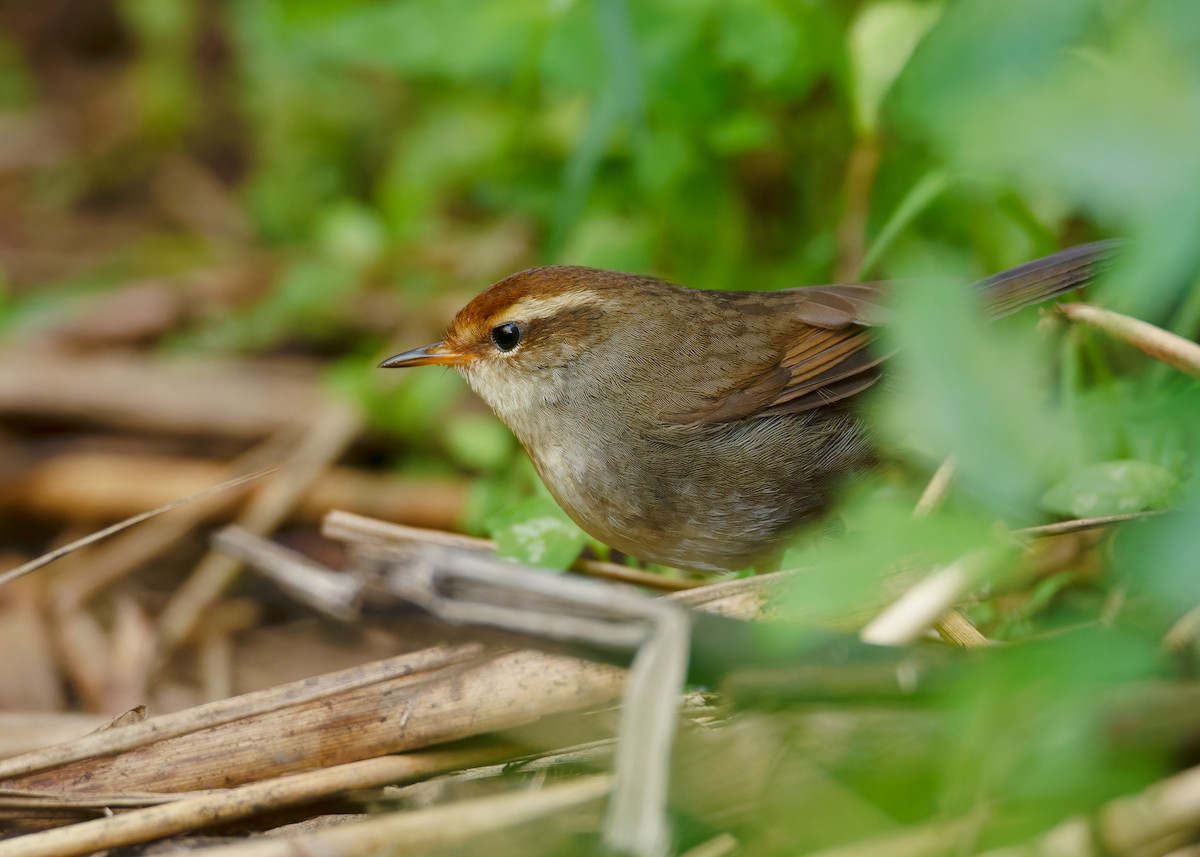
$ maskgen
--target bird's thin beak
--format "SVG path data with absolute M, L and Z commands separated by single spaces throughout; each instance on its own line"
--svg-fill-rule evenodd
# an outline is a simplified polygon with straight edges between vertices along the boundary
M 438 342 L 418 348 L 390 357 L 379 364 L 379 368 L 400 368 L 434 364 L 447 365 L 457 365 L 466 362 L 470 359 L 469 355 L 453 350 L 443 342 Z

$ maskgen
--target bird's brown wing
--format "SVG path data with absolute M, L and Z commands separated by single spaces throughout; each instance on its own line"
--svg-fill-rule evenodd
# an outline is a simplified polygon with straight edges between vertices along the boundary
M 873 385 L 881 376 L 881 363 L 890 355 L 871 347 L 874 337 L 871 329 L 887 320 L 884 306 L 889 283 L 871 283 L 807 287 L 781 292 L 780 316 L 788 322 L 782 326 L 779 345 L 767 365 L 753 367 L 740 378 L 733 378 L 715 394 L 698 394 L 695 406 L 663 418 L 674 423 L 720 423 L 744 418 L 801 413 L 854 396 Z M 1120 249 L 1120 241 L 1101 241 L 1067 249 L 979 281 L 974 286 L 987 313 L 994 318 L 1080 288 L 1096 278 Z
M 680 424 L 726 422 L 743 418 L 800 413 L 848 398 L 872 386 L 880 377 L 880 365 L 887 356 L 870 347 L 874 337 L 871 327 L 883 321 L 883 309 L 880 301 L 884 286 L 879 283 L 809 287 L 781 292 L 779 314 L 788 321 L 769 365 L 754 367 L 715 392 L 699 396 L 694 408 L 681 413 L 663 415 L 665 421 Z

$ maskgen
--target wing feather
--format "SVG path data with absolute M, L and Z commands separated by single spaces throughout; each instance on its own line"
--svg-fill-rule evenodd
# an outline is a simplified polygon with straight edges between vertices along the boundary
M 886 295 L 895 284 L 877 282 L 796 288 L 780 292 L 780 314 L 792 322 L 781 326 L 782 340 L 768 361 L 738 378 L 730 378 L 716 389 L 695 390 L 697 405 L 686 412 L 663 416 L 664 420 L 677 423 L 717 423 L 748 418 L 800 413 L 850 398 L 873 386 L 882 376 L 882 363 L 892 355 L 879 352 L 872 329 L 888 320 Z M 990 277 L 974 284 L 992 317 L 1004 315 L 1030 304 L 1049 299 L 1086 285 L 1102 271 L 1119 248 L 1119 242 L 1105 241 L 1071 248 Z

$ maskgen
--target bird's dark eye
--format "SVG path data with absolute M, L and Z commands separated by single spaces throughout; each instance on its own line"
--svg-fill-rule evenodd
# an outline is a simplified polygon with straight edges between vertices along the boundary
M 523 333 L 522 328 L 516 323 L 509 322 L 499 325 L 492 329 L 491 338 L 498 349 L 505 352 L 512 351 L 520 343 Z

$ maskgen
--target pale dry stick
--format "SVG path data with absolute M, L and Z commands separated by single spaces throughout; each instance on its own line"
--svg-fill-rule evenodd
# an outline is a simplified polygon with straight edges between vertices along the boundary
M 419 806 L 455 799 L 456 786 L 504 778 L 511 779 L 514 774 L 525 775 L 531 783 L 544 781 L 547 776 L 556 772 L 569 771 L 578 775 L 581 769 L 594 771 L 609 767 L 616 741 L 611 738 L 574 746 L 566 750 L 548 752 L 537 756 L 496 764 L 456 770 L 439 776 L 405 785 L 389 786 L 384 792 L 384 799 L 406 801 L 408 806 Z M 524 746 L 517 735 L 513 743 Z
M 1120 341 L 1138 348 L 1148 355 L 1194 377 L 1200 378 L 1200 345 L 1183 337 L 1146 322 L 1085 303 L 1064 303 L 1058 305 L 1058 310 L 1071 320 L 1082 323 L 1102 331 Z
M 1030 538 L 1044 538 L 1081 532 L 1130 521 L 1146 519 L 1166 514 L 1164 511 L 1143 511 L 1145 512 L 1127 513 L 1064 521 L 1029 527 L 1012 531 L 1014 536 Z
M 101 423 L 151 433 L 207 433 L 223 437 L 258 439 L 290 426 L 303 426 L 330 404 L 313 364 L 286 366 L 266 361 L 173 361 L 167 364 L 159 357 L 92 352 L 83 363 L 79 355 L 51 349 L 40 350 L 32 360 L 27 348 L 16 347 L 0 352 L 0 414 L 32 414 Z
M 326 515 L 322 523 L 322 534 L 329 538 L 350 542 L 373 541 L 387 543 L 407 542 L 426 543 L 490 553 L 495 551 L 496 543 L 491 540 L 442 531 L 391 523 L 334 509 Z M 691 589 L 705 585 L 703 581 L 696 581 L 671 578 L 611 563 L 593 560 L 578 560 L 571 566 L 572 570 L 592 576 L 648 587 L 675 591 Z
M 171 791 L 233 786 L 319 767 L 348 763 L 384 754 L 415 751 L 456 740 L 528 725 L 545 716 L 606 703 L 620 695 L 624 671 L 526 651 L 492 655 L 476 650 L 474 659 L 423 672 L 394 676 L 377 683 L 262 714 L 252 714 L 235 721 L 142 746 L 115 756 L 89 758 L 74 764 L 6 781 L 12 787 L 82 794 L 126 789 Z
M 195 789 L 367 758 L 381 753 L 409 751 L 473 735 L 522 726 L 547 715 L 603 704 L 619 696 L 625 672 L 615 668 L 532 651 L 515 651 L 489 656 L 482 645 L 437 648 L 284 685 L 157 718 L 119 730 L 84 737 L 67 744 L 0 761 L 0 782 L 16 788 L 82 793 L 159 789 Z M 777 574 L 728 582 L 665 597 L 669 600 L 739 619 L 760 615 L 762 603 L 789 576 Z M 287 732 L 289 754 L 272 753 L 272 742 Z
M 689 621 L 685 612 L 661 601 L 646 599 L 645 616 L 650 619 L 652 635 L 638 650 L 630 668 L 618 720 L 618 740 L 614 765 L 616 780 L 605 822 L 604 841 L 614 850 L 647 857 L 668 853 L 670 846 L 670 825 L 667 812 L 669 789 L 670 757 L 676 730 L 679 702 L 685 684 L 689 651 Z
M 228 526 L 214 536 L 214 545 L 254 566 L 309 606 L 333 616 L 354 616 L 356 603 L 361 594 L 361 583 L 351 575 L 332 573 L 295 552 L 254 536 L 234 526 Z M 663 596 L 679 604 L 725 616 L 748 619 L 760 617 L 765 606 L 796 573 L 789 571 L 704 584 Z M 330 512 L 324 533 L 331 537 L 348 537 L 360 541 L 368 556 L 409 544 L 408 538 L 401 538 L 398 543 L 387 538 L 389 531 L 399 530 L 407 536 L 406 527 L 338 511 Z M 452 533 L 435 531 L 433 540 L 420 544 L 473 549 L 479 540 Z M 342 529 L 342 522 L 350 522 L 350 531 Z M 390 561 L 400 558 L 389 554 L 383 560 Z
M 204 792 L 175 793 L 150 792 L 146 793 L 124 792 L 117 794 L 101 794 L 79 797 L 52 792 L 41 792 L 29 790 L 3 789 L 0 793 L 0 817 L 22 819 L 35 812 L 56 813 L 62 815 L 73 813 L 87 813 L 92 817 L 116 808 L 137 808 L 175 802 L 184 798 L 198 795 Z
M 91 449 L 60 454 L 27 468 L 17 478 L 0 485 L 0 513 L 14 510 L 37 516 L 75 520 L 111 519 L 125 517 L 192 493 L 235 474 L 227 472 L 238 462 L 145 452 L 130 453 Z M 331 509 L 343 508 L 384 520 L 399 520 L 421 526 L 446 529 L 458 522 L 470 491 L 466 478 L 441 476 L 409 476 L 375 473 L 351 466 L 336 466 L 325 469 L 296 505 L 291 515 L 297 520 L 317 521 Z M 297 426 L 277 433 L 278 441 L 265 440 L 258 448 L 278 447 L 279 452 L 252 469 L 282 460 L 304 433 Z
M 680 857 L 726 857 L 735 853 L 741 848 L 739 841 L 728 832 L 724 832 L 684 852 Z
M 105 544 L 74 558 L 75 562 L 56 576 L 53 594 L 53 606 L 57 615 L 64 616 L 79 608 L 99 592 L 169 548 L 191 533 L 204 521 L 240 500 L 249 483 L 242 483 L 239 491 L 202 498 L 174 515 L 160 518 L 148 524 L 121 534 Z M 271 465 L 281 458 L 286 445 L 290 447 L 292 431 L 280 431 L 221 469 L 228 478 L 235 478 Z M 70 474 L 64 474 L 67 484 L 76 485 Z M 136 462 L 130 462 L 139 474 L 144 473 Z
M 1187 647 L 1200 631 L 1200 605 L 1190 609 L 1174 623 L 1164 636 L 1161 647 L 1169 651 L 1182 651 Z
M 269 474 L 273 470 L 269 469 L 228 480 L 192 495 L 171 502 L 159 507 L 128 518 L 110 526 L 64 545 L 22 565 L 0 574 L 0 586 L 33 572 L 72 552 L 102 540 L 137 524 L 178 508 L 205 496 L 234 488 Z
M 273 479 L 259 491 L 237 520 L 238 525 L 257 535 L 265 535 L 281 523 L 297 500 L 325 468 L 338 458 L 360 429 L 361 421 L 357 411 L 347 403 L 337 403 L 329 406 L 320 416 Z M 168 603 L 159 619 L 159 640 L 160 662 L 165 661 L 174 649 L 192 634 L 204 613 L 215 603 L 240 570 L 240 561 L 210 550 Z
M 788 583 L 794 581 L 796 571 L 780 571 L 767 574 L 712 583 L 680 592 L 671 593 L 663 597 L 682 605 L 729 617 L 749 620 L 763 618 L 771 600 L 782 593 Z
M 979 550 L 968 554 L 951 564 L 935 570 L 880 613 L 861 630 L 860 637 L 864 642 L 879 645 L 903 645 L 913 642 L 955 603 L 980 582 L 983 569 L 990 565 L 991 555 L 987 550 Z
M 476 748 L 428 751 L 397 756 L 385 756 L 213 792 L 56 829 L 29 834 L 0 842 L 0 857 L 72 857 L 102 850 L 141 843 L 217 824 L 242 819 L 336 795 L 348 790 L 377 787 L 400 781 L 410 781 L 513 753 L 510 747 L 487 750 Z
M 937 626 L 940 634 L 961 645 L 970 647 L 991 644 L 962 617 L 959 623 L 950 614 L 952 605 L 968 593 L 979 580 L 979 570 L 975 565 L 984 555 L 976 552 L 936 571 L 911 588 L 864 627 L 860 635 L 864 641 L 884 645 L 895 645 L 914 640 L 941 616 L 948 620 Z M 1064 534 L 1150 516 L 1161 513 L 1135 513 L 1064 522 L 1014 531 L 1014 536 L 1041 537 Z
M 413 676 L 473 662 L 483 654 L 483 647 L 475 645 L 428 649 L 356 667 L 321 677 L 321 682 L 307 679 L 161 716 L 122 728 L 89 734 L 68 743 L 60 744 L 0 761 L 0 781 L 9 781 L 90 759 L 119 757 L 123 753 L 169 739 L 206 730 L 247 718 L 264 716 L 273 712 L 363 689 L 403 676 Z
M 873 837 L 811 853 L 807 857 L 893 857 L 947 857 L 964 853 L 963 848 L 970 840 L 978 826 L 977 822 L 963 819 L 949 822 L 923 825 L 906 829 L 899 833 Z
M 611 778 L 605 775 L 593 775 L 535 789 L 497 795 L 409 812 L 396 812 L 361 822 L 338 825 L 296 835 L 256 839 L 236 844 L 194 850 L 197 857 L 296 857 L 300 855 L 336 855 L 340 857 L 367 857 L 394 852 L 401 843 L 404 853 L 446 847 L 602 801 L 611 787 Z M 9 857 L 1 851 L 0 857 Z
M 847 162 L 842 189 L 843 212 L 836 229 L 837 251 L 837 262 L 835 270 L 835 282 L 848 282 L 861 277 L 863 264 L 866 256 L 866 233 L 871 194 L 880 159 L 881 149 L 879 137 L 873 132 L 865 132 L 858 137 Z
M 970 621 L 959 611 L 951 609 L 934 622 L 934 627 L 940 636 L 949 643 L 964 648 L 978 648 L 990 645 L 990 641 L 972 625 Z M 947 494 L 956 468 L 954 456 L 950 454 L 936 470 L 914 508 L 913 518 L 918 520 L 926 517 L 940 504 Z
M 350 622 L 358 618 L 363 585 L 359 575 L 336 573 L 313 561 L 303 554 L 251 533 L 232 524 L 220 530 L 212 536 L 211 545 L 223 553 L 241 561 L 272 581 L 291 597 L 304 604 L 341 621 Z
M 614 789 L 605 821 L 604 841 L 620 852 L 651 857 L 667 853 L 670 837 L 666 809 L 670 752 L 687 669 L 691 624 L 687 610 L 674 603 L 596 581 L 533 572 L 471 549 L 426 545 L 401 566 L 393 563 L 386 576 L 389 590 L 449 621 L 483 625 L 540 637 L 634 651 L 619 713 Z M 386 561 L 392 552 L 384 548 L 382 558 Z
M 928 516 L 944 499 L 947 495 L 956 470 L 956 463 L 953 454 L 947 456 L 935 472 L 926 486 L 914 508 L 913 513 L 913 519 L 922 519 Z
M 973 625 L 961 611 L 952 609 L 945 613 L 933 626 L 938 633 L 945 641 L 962 648 L 982 648 L 992 645 L 992 642 Z

